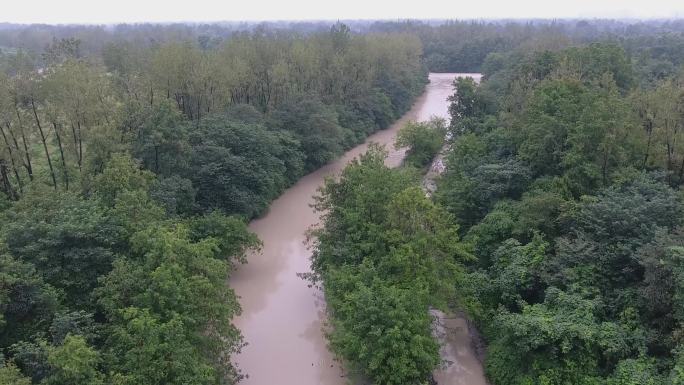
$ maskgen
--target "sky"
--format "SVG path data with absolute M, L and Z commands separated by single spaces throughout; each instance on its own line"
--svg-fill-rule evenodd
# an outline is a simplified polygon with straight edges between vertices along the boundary
M 128 22 L 208 22 L 212 21 L 303 20 L 386 19 L 481 19 L 514 18 L 664 18 L 684 17 L 684 0 L 467 0 L 338 0 L 334 1 L 318 0 L 106 0 L 0 0 L 0 22 L 65 24 L 72 23 L 105 24 Z

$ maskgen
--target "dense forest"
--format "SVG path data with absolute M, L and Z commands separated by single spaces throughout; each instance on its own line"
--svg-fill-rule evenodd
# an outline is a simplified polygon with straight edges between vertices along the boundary
M 429 309 L 462 310 L 481 331 L 487 347 L 486 374 L 493 385 L 570 384 L 623 385 L 684 383 L 682 186 L 684 179 L 684 24 L 679 21 L 624 22 L 590 21 L 472 22 L 391 22 L 80 26 L 0 25 L 0 385 L 233 384 L 244 375 L 229 360 L 245 343 L 231 321 L 241 308 L 225 278 L 261 244 L 246 222 L 265 213 L 271 201 L 305 174 L 323 166 L 406 112 L 426 85 L 428 71 L 482 71 L 484 81 L 457 80 L 450 107 L 451 121 L 410 122 L 397 136 L 397 147 L 409 147 L 403 167 L 392 169 L 384 165 L 385 149 L 375 146 L 323 186 L 315 201 L 324 221 L 313 232 L 312 282 L 323 285 L 331 325 L 326 329 L 332 351 L 375 384 L 424 384 L 441 363 Z M 420 187 L 423 171 L 443 147 L 447 164 L 434 195 L 428 197 Z
M 486 54 L 481 65 L 484 77 L 481 86 L 468 77 L 457 80 L 451 99 L 446 166 L 432 200 L 419 189 L 421 171 L 441 145 L 432 135 L 443 130 L 439 125 L 428 131 L 410 123 L 398 136 L 401 145 L 410 147 L 406 163 L 401 169 L 388 169 L 382 161 L 382 149 L 375 149 L 347 167 L 339 180 L 328 180 L 317 201 L 326 221 L 313 232 L 316 236 L 312 281 L 323 283 L 331 321 L 329 336 L 332 349 L 349 361 L 354 368 L 378 384 L 426 384 L 441 361 L 428 308 L 463 311 L 481 331 L 487 347 L 485 370 L 489 381 L 496 385 L 566 384 L 629 385 L 684 384 L 684 343 L 682 339 L 684 282 L 681 186 L 684 182 L 684 56 L 682 35 L 663 35 L 611 38 L 579 43 L 568 39 L 552 48 L 540 40 L 527 40 L 524 45 Z
M 478 261 L 468 264 L 469 273 L 462 282 L 460 303 L 480 326 L 489 344 L 485 370 L 494 384 L 682 384 L 682 265 L 682 200 L 680 187 L 684 179 L 684 156 L 681 139 L 684 116 L 684 71 L 662 78 L 640 70 L 641 58 L 633 59 L 615 42 L 602 42 L 553 51 L 543 50 L 525 54 L 513 52 L 504 55 L 503 65 L 490 67 L 480 88 L 468 81 L 459 81 L 451 106 L 453 140 L 446 172 L 438 189 L 437 200 L 459 220 L 461 235 Z M 681 55 L 670 66 L 681 65 Z
M 681 19 L 669 20 L 546 20 L 532 19 L 527 21 L 499 20 L 480 21 L 466 20 L 429 20 L 378 21 L 344 20 L 345 24 L 355 33 L 405 33 L 419 38 L 423 46 L 423 61 L 431 72 L 482 72 L 485 59 L 490 53 L 529 52 L 541 49 L 557 50 L 570 45 L 579 45 L 601 40 L 612 40 L 620 43 L 630 57 L 647 70 L 671 75 L 682 64 L 684 23 Z M 41 62 L 41 52 L 56 39 L 79 39 L 81 52 L 89 56 L 99 56 L 109 45 L 123 43 L 145 48 L 176 41 L 193 41 L 204 47 L 214 47 L 246 32 L 265 32 L 308 36 L 326 31 L 331 27 L 329 22 L 300 21 L 296 22 L 252 22 L 177 24 L 127 24 L 100 26 L 96 25 L 32 25 L 0 24 L 0 52 L 13 53 L 19 49 L 34 54 L 36 62 Z
M 151 45 L 122 40 L 105 44 L 99 52 L 85 53 L 78 37 L 55 38 L 39 54 L 19 48 L 3 56 L 0 93 L 0 309 L 0 384 L 103 384 L 219 384 L 236 382 L 242 374 L 228 360 L 242 345 L 240 333 L 230 322 L 241 308 L 226 280 L 234 265 L 245 261 L 246 252 L 260 248 L 260 241 L 246 229 L 246 221 L 263 213 L 272 199 L 300 177 L 330 161 L 374 131 L 386 127 L 408 109 L 427 81 L 419 39 L 403 33 L 352 33 L 344 24 L 336 24 L 324 31 L 305 35 L 267 30 L 241 33 L 221 42 L 179 39 Z

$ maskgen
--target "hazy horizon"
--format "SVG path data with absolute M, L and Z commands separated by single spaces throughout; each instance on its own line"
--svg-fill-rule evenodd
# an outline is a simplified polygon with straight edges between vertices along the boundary
M 0 22 L 22 24 L 109 24 L 132 23 L 201 23 L 279 21 L 382 20 L 411 19 L 443 20 L 448 19 L 476 19 L 481 20 L 504 19 L 596 19 L 604 18 L 637 20 L 642 19 L 676 19 L 684 17 L 684 3 L 664 0 L 655 0 L 648 2 L 633 0 L 620 1 L 610 0 L 583 0 L 564 3 L 556 3 L 537 0 L 522 0 L 514 3 L 503 0 L 485 0 L 474 2 L 445 4 L 436 0 L 425 0 L 418 3 L 401 4 L 387 1 L 365 2 L 354 0 L 343 2 L 322 2 L 311 0 L 292 0 L 284 3 L 273 0 L 238 4 L 239 5 L 209 0 L 197 0 L 190 4 L 176 0 L 143 2 L 131 0 L 122 0 L 115 2 L 76 0 L 51 1 L 47 0 L 37 0 L 29 3 L 6 5 L 0 17 Z

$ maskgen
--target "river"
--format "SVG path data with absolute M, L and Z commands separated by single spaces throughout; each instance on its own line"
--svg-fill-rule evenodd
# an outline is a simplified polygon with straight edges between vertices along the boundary
M 328 175 L 338 175 L 348 162 L 366 151 L 369 143 L 374 142 L 385 145 L 389 153 L 386 164 L 392 167 L 400 165 L 405 153 L 403 149 L 395 150 L 393 145 L 397 130 L 409 120 L 426 120 L 433 116 L 448 117 L 448 98 L 453 92 L 452 83 L 457 74 L 432 73 L 425 91 L 416 101 L 410 111 L 390 127 L 371 135 L 364 143 L 350 150 L 337 160 L 302 178 L 272 203 L 267 215 L 251 222 L 249 227 L 264 242 L 262 251 L 249 256 L 247 264 L 241 266 L 231 275 L 230 284 L 238 295 L 243 311 L 233 322 L 242 332 L 247 345 L 232 359 L 247 377 L 241 383 L 249 385 L 346 385 L 347 379 L 344 370 L 328 350 L 322 328 L 325 316 L 323 295 L 296 274 L 310 271 L 309 258 L 311 254 L 305 245 L 306 231 L 320 219 L 310 206 L 317 189 Z M 486 384 L 482 369 L 470 344 L 466 328 L 449 328 L 448 345 L 442 350 L 456 361 L 447 368 L 435 371 L 440 384 L 471 385 Z M 463 346 L 450 346 L 455 343 Z

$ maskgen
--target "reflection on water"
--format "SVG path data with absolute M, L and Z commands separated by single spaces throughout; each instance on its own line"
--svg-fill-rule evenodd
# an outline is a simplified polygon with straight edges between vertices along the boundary
M 313 202 L 312 197 L 326 176 L 338 174 L 350 160 L 366 151 L 369 141 L 385 145 L 389 153 L 386 163 L 390 166 L 398 166 L 403 158 L 404 150 L 394 150 L 393 143 L 397 130 L 409 120 L 425 120 L 434 116 L 448 117 L 448 103 L 446 98 L 453 93 L 452 83 L 457 74 L 430 74 L 430 82 L 425 92 L 402 118 L 388 129 L 375 133 L 365 143 L 353 148 L 336 161 L 304 177 L 273 202 L 267 215 L 251 222 L 250 228 L 263 242 L 263 252 L 250 255 L 247 264 L 239 267 L 229 281 L 239 297 L 243 312 L 234 322 L 242 332 L 248 345 L 233 360 L 248 377 L 242 383 L 254 385 L 345 385 L 346 377 L 338 362 L 334 360 L 326 345 L 326 341 L 321 329 L 324 318 L 324 302 L 320 292 L 296 275 L 308 271 L 310 253 L 305 244 L 305 232 L 320 220 L 309 205 Z M 444 378 L 439 384 L 479 384 L 484 382 L 464 382 L 451 378 Z M 462 366 L 476 365 L 475 371 L 481 375 L 482 369 L 476 361 L 462 361 Z M 436 375 L 454 372 L 449 369 Z

